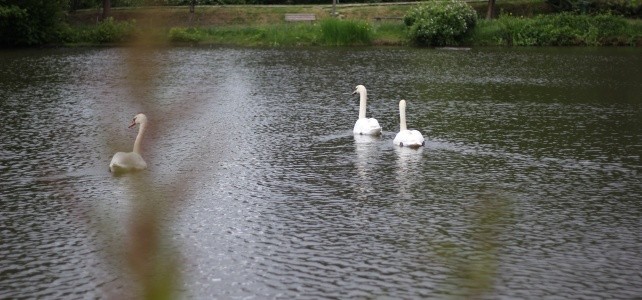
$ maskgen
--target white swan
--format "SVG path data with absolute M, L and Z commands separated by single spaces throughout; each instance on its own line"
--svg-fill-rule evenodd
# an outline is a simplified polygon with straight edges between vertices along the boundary
M 132 152 L 119 152 L 115 153 L 109 165 L 110 171 L 113 172 L 126 172 L 146 169 L 148 166 L 140 154 L 142 138 L 147 124 L 147 118 L 144 114 L 140 113 L 133 118 L 130 128 L 140 123 L 139 131 L 135 140 Z
M 418 130 L 408 130 L 406 126 L 406 113 L 405 115 L 406 107 L 406 101 L 402 99 L 399 103 L 400 123 L 400 132 L 398 133 L 393 141 L 394 144 L 403 147 L 417 148 L 423 146 L 425 143 L 424 137 L 422 135 Z
M 366 88 L 362 85 L 358 85 L 352 95 L 359 93 L 360 97 L 359 118 L 356 122 L 354 126 L 353 133 L 363 135 L 377 135 L 381 134 L 382 129 L 377 120 L 373 118 L 366 118 L 366 111 L 367 93 Z

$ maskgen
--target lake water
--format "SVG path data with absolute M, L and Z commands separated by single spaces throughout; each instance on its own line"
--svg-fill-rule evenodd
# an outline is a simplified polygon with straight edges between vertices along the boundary
M 0 298 L 86 298 L 131 296 L 132 286 L 128 276 L 133 264 L 128 246 L 147 243 L 155 230 L 136 225 L 153 213 L 162 237 L 161 261 L 175 261 L 180 279 L 180 299 L 450 298 L 516 299 L 629 299 L 642 296 L 642 53 L 639 49 L 591 48 L 477 49 L 467 50 L 386 48 L 255 49 L 203 47 L 135 51 L 125 48 L 0 51 Z M 143 155 L 150 168 L 137 174 L 111 176 L 107 166 L 115 151 L 130 151 L 137 131 L 126 127 L 133 116 L 142 110 L 149 118 L 149 129 L 144 138 Z M 358 97 L 349 95 L 359 83 L 369 91 L 368 115 L 378 119 L 384 130 L 380 138 L 356 137 L 350 133 L 358 114 Z M 408 128 L 420 129 L 428 143 L 420 150 L 400 149 L 391 144 L 398 129 L 398 100 L 407 99 Z

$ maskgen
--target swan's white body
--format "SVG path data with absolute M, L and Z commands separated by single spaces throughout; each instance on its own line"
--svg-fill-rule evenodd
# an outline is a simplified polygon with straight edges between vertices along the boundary
M 406 117 L 405 113 L 406 107 L 406 100 L 401 100 L 399 104 L 400 118 L 400 132 L 398 133 L 393 141 L 394 144 L 402 147 L 406 147 L 417 148 L 423 146 L 425 143 L 424 137 L 422 135 L 418 130 L 408 130 L 406 126 Z
M 353 129 L 353 134 L 366 135 L 377 135 L 381 134 L 382 129 L 377 120 L 373 118 L 366 118 L 366 113 L 367 93 L 366 88 L 362 85 L 358 85 L 353 93 L 354 96 L 357 92 L 360 96 L 359 118 L 356 122 Z
M 109 165 L 110 171 L 116 173 L 143 170 L 147 168 L 147 164 L 146 163 L 140 154 L 141 150 L 142 137 L 146 128 L 147 120 L 146 116 L 142 113 L 135 116 L 130 127 L 140 124 L 139 130 L 136 138 L 132 152 L 119 152 L 115 153 Z

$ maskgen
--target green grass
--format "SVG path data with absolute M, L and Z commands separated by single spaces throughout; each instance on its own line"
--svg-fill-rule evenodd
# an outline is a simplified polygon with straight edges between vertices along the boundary
M 372 44 L 377 45 L 395 45 L 395 46 L 408 44 L 409 39 L 407 33 L 407 29 L 405 25 L 401 22 L 384 22 L 382 23 L 377 23 L 373 25 Z
M 329 18 L 320 22 L 321 32 L 321 36 L 320 40 L 322 45 L 335 46 L 358 45 L 371 45 L 373 32 L 370 24 L 364 21 L 351 21 Z
M 372 44 L 374 33 L 373 29 L 368 23 L 361 21 L 351 21 L 327 19 L 316 23 L 301 23 L 243 26 L 223 26 L 198 29 L 194 28 L 182 28 L 176 27 L 169 30 L 169 41 L 177 43 L 218 44 L 256 46 L 341 46 L 368 45 Z M 387 39 L 392 40 L 390 31 L 385 32 Z
M 495 20 L 490 20 L 480 19 L 477 23 L 471 34 L 467 38 L 465 43 L 470 45 L 485 46 L 493 46 L 504 45 L 499 37 L 502 31 L 502 25 Z
M 249 26 L 235 26 L 213 27 L 205 29 L 201 29 L 204 35 L 201 43 L 212 44 L 240 45 L 251 46 L 287 46 L 318 45 L 319 36 L 316 32 L 320 30 L 318 26 L 303 24 L 290 25 L 286 24 L 273 24 L 275 25 Z

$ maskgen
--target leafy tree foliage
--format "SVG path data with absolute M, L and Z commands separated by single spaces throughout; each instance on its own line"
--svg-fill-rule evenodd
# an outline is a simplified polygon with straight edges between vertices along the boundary
M 63 25 L 63 13 L 67 10 L 68 0 L 0 0 L 0 46 L 25 46 L 43 44 L 51 41 L 55 39 L 59 33 Z
M 642 18 L 642 1 L 636 0 L 547 0 L 546 2 L 558 12 L 573 12 L 585 14 L 605 14 L 603 13 L 618 15 L 631 18 Z

